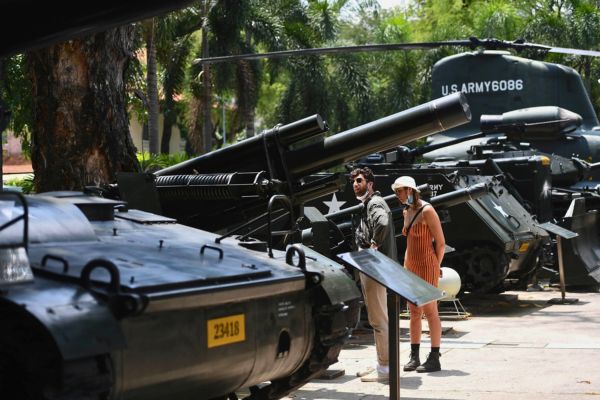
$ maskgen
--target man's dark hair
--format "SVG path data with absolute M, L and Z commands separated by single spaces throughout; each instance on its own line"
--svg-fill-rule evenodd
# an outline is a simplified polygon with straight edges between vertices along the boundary
M 350 173 L 350 177 L 353 181 L 357 176 L 362 174 L 368 183 L 369 182 L 374 182 L 374 175 L 371 169 L 367 167 L 362 167 L 364 168 L 356 168 Z

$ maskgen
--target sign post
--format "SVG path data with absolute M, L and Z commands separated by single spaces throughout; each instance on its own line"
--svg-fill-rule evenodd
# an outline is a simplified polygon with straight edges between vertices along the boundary
M 389 329 L 390 391 L 389 399 L 394 400 L 400 399 L 399 324 L 399 296 L 403 297 L 408 301 L 419 307 L 433 301 L 436 301 L 444 297 L 444 292 L 434 287 L 406 269 L 398 263 L 382 253 L 372 249 L 346 253 L 339 255 L 341 259 L 384 286 L 388 289 L 387 301 Z
M 566 290 L 563 258 L 562 239 L 571 239 L 577 237 L 577 233 L 564 228 L 550 222 L 547 222 L 542 224 L 536 225 L 556 235 L 557 251 L 557 255 L 559 267 L 559 275 L 561 291 L 561 298 L 554 298 L 549 300 L 548 303 L 555 304 L 573 304 L 578 302 L 578 298 L 565 298 L 565 292 Z

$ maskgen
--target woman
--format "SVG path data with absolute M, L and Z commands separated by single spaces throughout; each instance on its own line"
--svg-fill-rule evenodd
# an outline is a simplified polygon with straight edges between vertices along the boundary
M 432 205 L 420 199 L 419 193 L 414 178 L 407 176 L 403 176 L 395 180 L 392 189 L 401 203 L 407 205 L 404 211 L 404 225 L 402 233 L 407 237 L 407 247 L 404 262 L 406 268 L 432 285 L 437 287 L 441 272 L 441 265 L 444 254 L 445 240 L 439 218 Z M 421 307 L 417 307 L 409 302 L 410 318 L 410 329 L 411 351 L 410 360 L 404 367 L 404 371 L 431 372 L 441 370 L 440 360 L 441 325 L 436 302 L 432 302 Z M 423 314 L 425 314 L 429 326 L 431 342 L 431 351 L 426 361 L 421 365 L 419 355 L 422 328 L 421 323 Z

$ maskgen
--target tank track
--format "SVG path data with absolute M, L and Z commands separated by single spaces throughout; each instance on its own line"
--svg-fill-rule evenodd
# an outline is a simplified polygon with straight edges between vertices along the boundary
M 510 260 L 503 251 L 495 246 L 487 244 L 483 244 L 469 249 L 458 249 L 454 252 L 447 254 L 444 259 L 444 265 L 448 266 L 456 270 L 461 277 L 462 283 L 461 291 L 469 291 L 475 293 L 492 293 L 502 291 L 504 279 L 507 277 Z

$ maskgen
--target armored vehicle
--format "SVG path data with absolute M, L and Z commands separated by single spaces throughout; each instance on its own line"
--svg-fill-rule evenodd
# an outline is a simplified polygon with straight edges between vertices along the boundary
M 238 388 L 249 388 L 248 398 L 279 399 L 334 363 L 341 348 L 356 322 L 355 305 L 360 294 L 342 266 L 298 244 L 270 252 L 246 249 L 240 241 L 182 225 L 172 218 L 133 209 L 123 202 L 70 192 L 59 192 L 28 196 L 0 191 L 0 392 L 4 398 L 35 399 L 235 399 Z M 187 1 L 106 2 L 79 7 L 70 3 L 34 3 L 25 1 L 8 4 L 4 10 L 9 16 L 27 16 L 32 25 L 18 34 L 7 31 L 0 41 L 0 51 L 3 55 L 68 39 L 186 5 Z
M 522 205 L 518 198 L 510 192 L 504 184 L 504 176 L 496 171 L 490 171 L 490 166 L 434 165 L 410 165 L 385 162 L 385 157 L 375 163 L 372 156 L 351 166 L 367 166 L 373 170 L 378 188 L 385 194 L 391 192 L 390 186 L 398 176 L 407 175 L 413 176 L 418 184 L 427 184 L 432 199 L 475 185 L 483 185 L 489 189 L 475 198 L 466 198 L 464 203 L 439 211 L 447 244 L 456 250 L 444 256 L 444 264 L 456 270 L 460 274 L 464 291 L 477 292 L 500 292 L 506 290 L 506 280 L 523 287 L 538 267 L 544 244 L 548 241 L 548 233 L 537 226 L 538 222 Z M 326 214 L 328 206 L 334 201 L 348 205 L 357 204 L 350 187 L 342 192 L 336 193 L 334 198 L 326 197 L 312 203 Z M 403 258 L 405 241 L 398 230 L 399 257 Z M 401 212 L 398 212 L 398 225 L 402 222 Z M 394 152 L 388 152 L 387 157 L 395 157 Z M 344 213 L 344 207 L 338 213 Z
M 295 244 L 285 252 L 266 253 L 247 250 L 232 238 L 215 243 L 217 235 L 180 225 L 173 219 L 124 207 L 124 203 L 72 193 L 51 193 L 27 198 L 4 193 L 2 197 L 2 210 L 0 300 L 3 330 L 0 334 L 0 385 L 3 393 L 12 393 L 18 398 L 98 399 L 107 398 L 196 398 L 215 399 L 230 396 L 239 388 L 251 387 L 251 398 L 280 398 L 318 374 L 334 361 L 355 322 L 348 313 L 348 305 L 357 300 L 360 292 L 339 265 L 323 257 L 317 258 L 307 249 Z
M 435 66 L 432 75 L 433 93 L 450 93 L 456 90 L 462 91 L 474 104 L 474 117 L 469 125 L 430 137 L 428 143 L 433 145 L 480 131 L 486 136 L 424 153 L 425 160 L 440 162 L 451 160 L 464 160 L 471 165 L 492 158 L 507 177 L 507 184 L 513 187 L 540 222 L 554 221 L 580 235 L 562 243 L 566 285 L 573 287 L 598 287 L 600 280 L 600 260 L 597 255 L 597 240 L 600 224 L 597 215 L 599 200 L 597 188 L 600 181 L 600 129 L 598 120 L 579 74 L 573 69 L 560 65 L 513 56 L 504 51 L 486 51 L 465 53 L 441 59 Z M 529 170 L 520 167 L 524 158 L 542 157 L 549 165 L 551 174 L 531 174 L 541 169 L 532 166 Z M 557 269 L 556 257 L 550 263 Z M 551 253 L 558 254 L 555 248 Z

